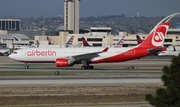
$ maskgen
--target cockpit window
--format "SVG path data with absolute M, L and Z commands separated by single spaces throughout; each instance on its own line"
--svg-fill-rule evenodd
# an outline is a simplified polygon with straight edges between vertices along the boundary
M 12 54 L 17 54 L 17 52 L 12 52 Z

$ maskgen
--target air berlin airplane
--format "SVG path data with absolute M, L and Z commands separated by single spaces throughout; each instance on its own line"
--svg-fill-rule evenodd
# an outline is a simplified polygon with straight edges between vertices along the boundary
M 62 48 L 30 48 L 18 50 L 15 51 L 11 54 L 8 56 L 11 58 L 18 61 L 23 62 L 26 64 L 26 68 L 28 68 L 28 63 L 55 63 L 57 67 L 61 67 L 72 66 L 76 64 L 82 64 L 84 65 L 80 68 L 83 69 L 93 69 L 94 67 L 89 64 L 104 63 L 121 62 L 140 58 L 166 50 L 166 48 L 162 47 L 162 45 L 164 41 L 165 36 L 170 25 L 169 20 L 175 15 L 170 15 L 157 24 L 151 32 L 150 32 L 148 37 L 140 44 L 134 47 L 130 48 L 111 48 L 105 47 L 107 48 L 101 47 L 82 47 Z

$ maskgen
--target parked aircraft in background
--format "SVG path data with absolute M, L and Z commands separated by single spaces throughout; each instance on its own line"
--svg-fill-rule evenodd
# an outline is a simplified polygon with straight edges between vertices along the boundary
M 152 30 L 149 34 L 149 35 L 145 40 L 145 41 L 138 45 L 134 47 L 128 48 L 123 47 L 121 48 L 117 48 L 89 47 L 84 47 L 64 48 L 30 48 L 18 50 L 9 55 L 9 58 L 11 58 L 18 61 L 23 62 L 26 64 L 26 68 L 29 68 L 27 64 L 30 63 L 55 63 L 57 67 L 63 67 L 72 66 L 76 64 L 82 64 L 84 65 L 80 68 L 83 69 L 91 69 L 95 68 L 90 64 L 104 63 L 121 62 L 130 60 L 137 59 L 154 54 L 158 52 L 164 51 L 167 49 L 163 47 L 162 46 L 162 45 L 168 29 L 170 25 L 169 20 L 174 16 L 174 14 L 167 17 L 157 24 Z
M 114 46 L 114 48 L 121 48 L 123 46 L 124 40 L 124 36 L 122 36 L 119 40 Z
M 66 42 L 66 47 L 68 47 L 72 45 L 74 38 L 74 36 L 70 36 L 72 37 Z M 48 45 L 52 45 L 51 41 L 49 37 L 47 37 Z
M 143 42 L 141 38 L 140 39 L 139 35 L 136 35 L 138 45 L 139 44 Z
M 73 40 L 74 40 L 74 36 L 70 36 L 72 37 L 66 42 L 66 47 L 72 46 Z
M 119 40 L 114 46 L 116 48 L 122 47 L 124 42 L 124 36 L 122 36 Z M 91 47 L 91 44 L 90 46 L 84 37 L 82 37 L 83 46 L 86 47 Z
M 91 44 L 90 46 L 84 37 L 82 37 L 82 42 L 84 47 L 91 47 Z
M 167 48 L 167 50 L 165 51 L 159 52 L 158 56 L 161 57 L 175 56 L 178 56 L 180 53 L 180 51 L 178 50 L 176 50 L 175 46 L 173 46 L 173 50 L 171 50 Z
M 55 45 L 52 44 L 49 37 L 47 37 L 48 45 L 40 45 L 36 47 L 38 48 L 57 48 L 64 47 L 68 47 L 72 46 L 73 40 L 74 40 L 74 36 L 70 36 L 72 37 L 66 42 L 65 46 Z
M 114 48 L 119 48 L 123 47 L 124 40 L 124 36 L 122 36 L 114 46 Z M 90 46 L 84 37 L 82 37 L 83 46 L 88 47 L 86 46 L 90 47 L 91 45 Z M 141 38 L 137 35 L 136 36 L 138 45 L 139 44 L 143 42 Z

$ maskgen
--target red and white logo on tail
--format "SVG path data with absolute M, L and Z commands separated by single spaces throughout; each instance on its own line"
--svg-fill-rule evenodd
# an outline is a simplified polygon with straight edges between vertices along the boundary
M 162 23 L 151 31 L 149 35 L 146 39 L 147 40 L 140 44 L 140 47 L 151 47 L 151 48 L 155 47 L 159 47 L 163 45 L 164 39 L 166 35 L 168 29 L 170 25 L 170 23 L 169 22 L 165 22 L 163 23 Z
M 165 24 L 161 24 L 163 25 L 159 25 L 157 29 L 153 32 L 153 36 L 152 43 L 154 46 L 162 46 L 162 45 L 164 41 L 165 36 L 169 27 L 169 25 Z

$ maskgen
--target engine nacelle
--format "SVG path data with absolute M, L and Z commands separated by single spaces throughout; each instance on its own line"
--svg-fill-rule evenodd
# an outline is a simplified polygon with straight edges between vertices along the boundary
M 73 61 L 71 59 L 63 58 L 57 58 L 56 61 L 56 66 L 58 67 L 62 67 L 73 66 Z

